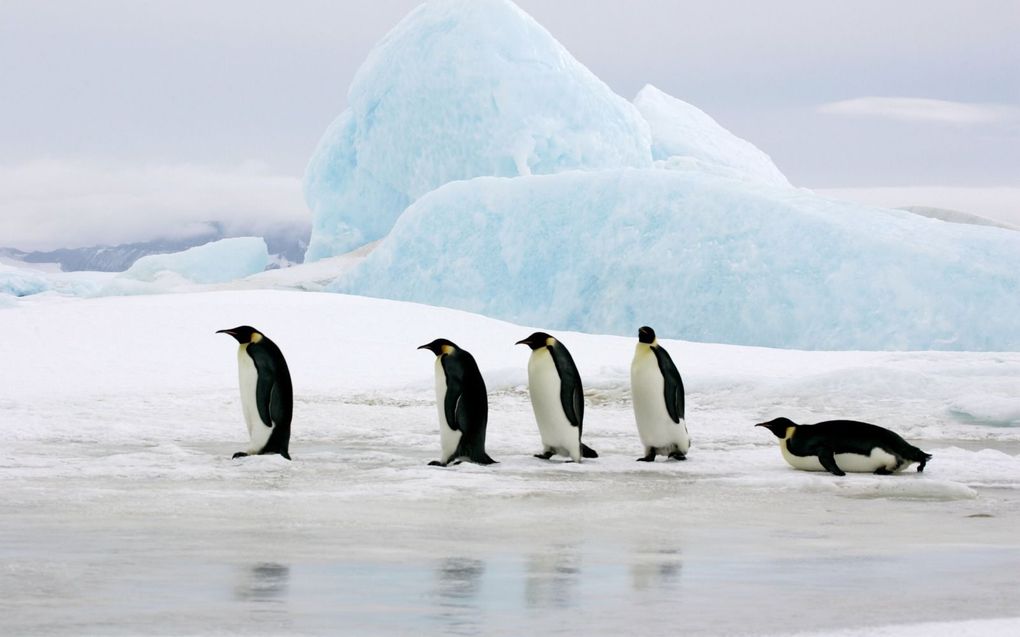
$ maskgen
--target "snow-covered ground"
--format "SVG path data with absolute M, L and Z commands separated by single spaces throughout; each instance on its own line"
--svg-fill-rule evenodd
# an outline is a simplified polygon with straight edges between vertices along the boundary
M 854 634 L 1016 634 L 1020 627 L 1020 353 L 803 352 L 667 341 L 686 383 L 691 452 L 687 462 L 636 463 L 641 451 L 629 404 L 629 364 L 636 338 L 556 333 L 574 354 L 587 390 L 585 440 L 603 456 L 579 465 L 534 459 L 540 443 L 525 389 L 527 348 L 512 344 L 540 326 L 519 326 L 448 309 L 350 296 L 277 290 L 219 290 L 162 295 L 81 299 L 47 293 L 21 298 L 0 311 L 0 405 L 6 438 L 0 456 L 3 523 L 0 527 L 0 634 L 520 634 L 535 630 L 555 634 Z M 888 426 L 935 455 L 924 474 L 834 476 L 793 471 L 782 461 L 774 437 L 752 424 L 781 415 L 805 422 L 849 416 Z M 237 391 L 235 341 L 214 331 L 244 323 L 255 325 L 278 343 L 290 362 L 296 394 L 291 463 L 277 457 L 229 458 L 247 444 Z M 439 447 L 432 382 L 433 356 L 415 347 L 442 335 L 475 354 L 490 390 L 489 453 L 500 465 L 428 468 Z

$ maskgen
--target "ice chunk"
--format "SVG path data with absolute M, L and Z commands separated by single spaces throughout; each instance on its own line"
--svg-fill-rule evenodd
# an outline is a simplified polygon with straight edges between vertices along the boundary
M 706 171 L 748 178 L 779 186 L 790 186 L 789 182 L 766 154 L 749 142 L 736 136 L 721 126 L 710 116 L 694 106 L 667 94 L 651 85 L 646 85 L 638 94 L 633 103 L 651 126 L 653 159 L 666 162 L 664 167 L 676 165 L 675 161 L 680 158 L 694 160 L 693 164 Z
M 640 324 L 652 325 L 664 338 L 809 349 L 865 349 L 1020 350 L 1020 234 L 1002 229 L 946 224 L 900 211 L 871 208 L 821 198 L 808 191 L 774 187 L 686 170 L 633 169 L 500 179 L 484 178 L 448 184 L 412 204 L 377 250 L 335 283 L 332 290 L 454 307 L 546 328 L 633 335 Z
M 305 195 L 315 220 L 306 260 L 315 260 L 342 253 L 385 235 L 401 212 L 420 196 L 448 182 L 482 176 L 511 176 L 554 173 L 566 170 L 652 166 L 651 140 L 647 122 L 633 105 L 610 90 L 533 19 L 508 0 L 436 0 L 419 6 L 378 43 L 356 74 L 348 93 L 349 108 L 330 125 L 309 163 L 305 179 Z
M 16 267 L 0 263 L 0 293 L 17 297 L 27 296 L 50 290 L 50 284 L 44 275 L 40 272 Z
M 119 277 L 146 282 L 154 282 L 164 273 L 169 272 L 195 283 L 218 283 L 230 281 L 263 271 L 269 261 L 267 245 L 261 237 L 239 237 L 216 241 L 175 253 L 159 255 L 149 255 L 139 259 Z

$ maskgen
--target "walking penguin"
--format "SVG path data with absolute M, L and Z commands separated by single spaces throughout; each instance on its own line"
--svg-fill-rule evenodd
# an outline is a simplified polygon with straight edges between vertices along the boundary
M 632 400 L 636 423 L 645 454 L 639 461 L 653 462 L 658 454 L 677 460 L 685 460 L 690 446 L 690 440 L 685 421 L 685 394 L 682 379 L 668 352 L 658 343 L 654 330 L 645 325 L 638 330 L 639 339 L 631 367 Z
M 496 462 L 485 452 L 485 442 L 488 408 L 486 386 L 473 356 L 449 340 L 440 338 L 417 348 L 429 350 L 435 354 L 435 378 L 441 449 L 441 460 L 428 463 L 434 466 L 444 466 L 466 460 L 482 465 L 488 465 Z
M 536 332 L 516 344 L 527 344 L 532 350 L 528 365 L 528 388 L 544 451 L 534 456 L 547 460 L 556 454 L 570 457 L 575 462 L 581 462 L 581 458 L 597 458 L 599 454 L 581 442 L 584 411 L 584 400 L 580 376 L 568 349 L 560 342 L 545 332 Z
M 234 337 L 239 342 L 238 357 L 239 380 L 242 409 L 250 437 L 250 445 L 247 451 L 234 453 L 233 459 L 250 455 L 279 454 L 290 461 L 289 444 L 293 406 L 293 394 L 290 373 L 282 353 L 276 344 L 254 328 L 246 325 L 217 331 Z

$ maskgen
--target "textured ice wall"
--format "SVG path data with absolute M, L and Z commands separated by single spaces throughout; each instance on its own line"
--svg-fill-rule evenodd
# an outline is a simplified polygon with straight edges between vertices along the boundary
M 149 282 L 155 281 L 162 273 L 169 272 L 195 283 L 222 283 L 264 271 L 269 261 L 267 245 L 262 237 L 239 237 L 216 241 L 175 253 L 145 256 L 137 260 L 121 277 Z
M 565 170 L 652 166 L 649 127 L 633 105 L 611 91 L 534 20 L 508 0 L 433 0 L 415 9 L 376 45 L 356 74 L 348 93 L 349 108 L 330 125 L 310 160 L 305 179 L 305 197 L 313 213 L 313 230 L 306 257 L 308 261 L 343 253 L 385 235 L 403 210 L 420 196 L 448 182 L 482 176 L 509 176 L 556 173 Z
M 642 324 L 652 325 L 664 337 L 701 341 L 812 349 L 1020 350 L 1020 234 L 1006 230 L 949 224 L 899 211 L 870 208 L 821 198 L 805 190 L 771 187 L 692 171 L 647 169 L 568 173 L 512 179 L 484 178 L 450 184 L 418 200 L 401 218 L 388 236 L 361 265 L 334 283 L 334 290 L 455 307 L 534 326 L 631 335 Z
M 671 167 L 669 159 L 676 165 L 680 159 L 685 158 L 700 164 L 702 169 L 708 172 L 727 173 L 735 177 L 743 177 L 779 186 L 790 186 L 789 182 L 772 161 L 770 157 L 748 141 L 740 138 L 721 126 L 710 116 L 694 106 L 667 94 L 651 85 L 646 85 L 638 94 L 633 103 L 651 126 L 653 159 L 667 162 L 664 167 Z

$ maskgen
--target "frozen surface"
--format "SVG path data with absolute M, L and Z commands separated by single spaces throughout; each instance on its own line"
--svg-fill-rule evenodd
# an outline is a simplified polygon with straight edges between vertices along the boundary
M 811 349 L 857 349 L 1020 350 L 1020 235 L 1009 230 L 941 223 L 902 211 L 868 208 L 821 198 L 805 190 L 769 187 L 688 170 L 629 169 L 596 173 L 576 172 L 511 179 L 483 178 L 450 184 L 416 201 L 371 255 L 335 283 L 338 291 L 455 307 L 517 322 L 599 333 L 631 334 L 641 324 L 653 325 L 664 336 L 701 341 Z
M 129 279 L 153 284 L 168 274 L 196 283 L 219 283 L 241 278 L 264 270 L 269 262 L 268 250 L 264 239 L 260 237 L 239 237 L 215 241 L 176 253 L 146 256 L 139 259 L 117 279 Z
M 315 218 L 307 261 L 343 253 L 384 236 L 405 207 L 422 195 L 450 181 L 488 175 L 511 176 L 627 166 L 651 166 L 649 127 L 633 105 L 614 93 L 529 16 L 508 0 L 434 0 L 416 8 L 375 46 L 355 76 L 348 93 L 349 108 L 331 124 L 310 161 L 305 180 L 306 198 Z
M 1020 353 L 804 352 L 665 341 L 684 378 L 693 444 L 688 462 L 635 463 L 641 450 L 629 403 L 629 364 L 636 338 L 555 332 L 572 351 L 586 387 L 585 440 L 603 456 L 579 465 L 533 459 L 540 443 L 525 390 L 527 349 L 513 344 L 539 326 L 519 326 L 453 310 L 343 295 L 265 291 L 222 291 L 155 296 L 77 299 L 45 294 L 26 297 L 0 315 L 1 351 L 0 407 L 7 425 L 0 457 L 4 512 L 0 533 L 0 633 L 7 634 L 488 634 L 621 634 L 640 626 L 645 634 L 676 634 L 678 616 L 687 635 L 845 634 L 849 627 L 872 634 L 978 634 L 1014 634 L 1020 564 L 1020 420 L 1016 419 Z M 774 438 L 752 424 L 781 414 L 805 422 L 851 416 L 889 426 L 935 456 L 924 474 L 831 476 L 793 471 L 782 460 Z M 215 329 L 250 322 L 278 342 L 289 361 L 297 390 L 291 463 L 274 456 L 229 460 L 246 442 L 236 383 L 236 344 Z M 474 353 L 490 390 L 489 452 L 500 465 L 428 468 L 439 448 L 430 355 L 414 347 L 443 335 Z M 792 625 L 790 602 L 803 602 Z
M 777 186 L 790 186 L 789 182 L 766 154 L 749 142 L 736 136 L 721 126 L 710 116 L 694 106 L 667 94 L 652 85 L 645 85 L 633 102 L 649 124 L 651 129 L 653 158 L 669 168 L 672 162 L 691 162 L 705 172 L 716 172 L 759 181 Z

